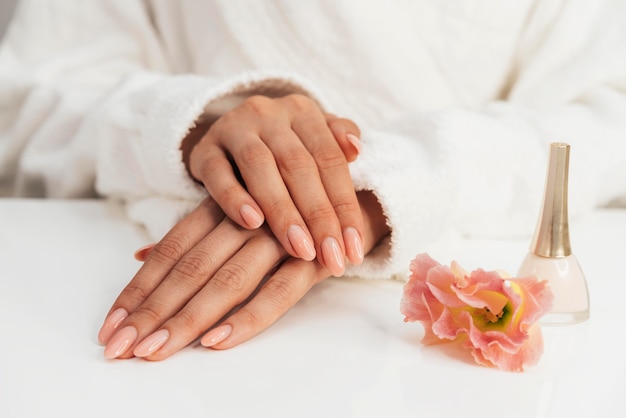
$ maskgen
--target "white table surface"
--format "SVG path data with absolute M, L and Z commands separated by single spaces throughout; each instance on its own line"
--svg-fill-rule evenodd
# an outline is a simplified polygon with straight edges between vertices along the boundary
M 592 319 L 576 326 L 544 327 L 545 352 L 539 364 L 522 373 L 509 373 L 481 367 L 445 346 L 425 347 L 419 343 L 423 333 L 420 323 L 404 323 L 398 308 L 403 286 L 400 282 L 329 279 L 316 287 L 275 325 L 248 343 L 227 351 L 213 351 L 191 345 L 166 361 L 105 360 L 95 336 L 113 299 L 140 265 L 131 257 L 135 249 L 149 241 L 141 229 L 126 221 L 119 207 L 99 201 L 55 201 L 0 199 L 0 417 L 292 417 L 569 417 L 626 417 L 626 353 L 623 334 L 626 315 L 626 243 L 626 211 L 603 210 L 571 223 L 572 247 L 586 274 L 591 295 Z M 430 253 L 445 265 L 454 257 L 466 268 L 502 269 L 515 273 L 528 248 L 528 241 L 466 240 Z

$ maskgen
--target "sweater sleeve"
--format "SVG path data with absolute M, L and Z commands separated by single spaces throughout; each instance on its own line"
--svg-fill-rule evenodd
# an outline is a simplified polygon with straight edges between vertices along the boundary
M 569 220 L 574 220 L 595 207 L 626 203 L 626 42 L 626 6 L 625 2 L 605 1 L 593 2 L 573 1 L 554 8 L 554 2 L 541 2 L 529 18 L 527 28 L 521 35 L 512 65 L 509 85 L 504 87 L 502 97 L 473 108 L 449 108 L 428 112 L 411 112 L 387 123 L 379 132 L 363 132 L 363 151 L 351 168 L 357 188 L 372 189 L 378 194 L 392 231 L 390 238 L 379 246 L 363 265 L 350 268 L 348 274 L 376 278 L 395 276 L 405 278 L 410 259 L 422 251 L 436 252 L 442 259 L 454 259 L 454 237 L 530 237 L 534 230 L 543 195 L 549 142 L 565 142 L 571 145 L 569 177 Z

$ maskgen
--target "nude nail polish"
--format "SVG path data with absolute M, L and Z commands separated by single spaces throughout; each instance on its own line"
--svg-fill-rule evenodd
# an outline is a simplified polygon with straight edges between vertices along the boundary
M 156 245 L 155 243 L 151 243 L 144 246 L 135 251 L 134 256 L 135 259 L 142 262 L 145 261 L 149 254 L 155 246 Z
M 249 205 L 245 204 L 240 207 L 240 214 L 245 223 L 251 228 L 255 229 L 259 227 L 263 224 L 264 220 L 262 216 L 253 208 Z
M 118 308 L 111 313 L 105 320 L 98 334 L 98 341 L 102 344 L 106 344 L 111 336 L 120 325 L 128 316 L 128 312 L 122 308 Z
M 147 337 L 134 349 L 133 354 L 137 357 L 146 357 L 153 353 L 163 346 L 168 339 L 170 335 L 168 329 L 162 329 L 155 332 Z
M 203 346 L 207 347 L 211 347 L 225 340 L 232 332 L 232 326 L 228 324 L 223 325 L 219 326 L 210 331 L 202 337 L 200 342 Z
M 301 258 L 308 261 L 315 259 L 316 255 L 315 249 L 312 243 L 303 229 L 298 225 L 293 225 L 289 226 L 287 233 L 288 239 L 290 243 L 294 249 L 297 255 Z
M 349 227 L 344 230 L 344 241 L 345 243 L 347 256 L 351 263 L 355 265 L 358 265 L 362 263 L 364 258 L 364 255 L 361 237 L 356 228 L 352 227 Z
M 331 237 L 327 237 L 322 243 L 321 247 L 324 261 L 326 266 L 333 276 L 338 277 L 344 274 L 344 266 L 343 255 L 340 247 L 338 243 L 335 239 Z
M 571 324 L 588 320 L 590 313 L 589 294 L 586 280 L 578 261 L 571 251 L 568 218 L 568 178 L 570 145 L 565 143 L 551 143 L 549 161 L 542 208 L 529 252 L 523 261 L 518 273 L 519 277 L 535 275 L 539 280 L 547 280 L 554 297 L 552 310 L 539 320 L 544 324 Z
M 108 359 L 113 359 L 118 357 L 121 355 L 134 343 L 138 336 L 137 331 L 134 326 L 126 326 L 116 333 L 111 339 L 106 346 L 104 352 L 104 357 Z
M 361 146 L 360 139 L 353 134 L 349 133 L 345 135 L 347 136 L 346 137 L 351 144 L 355 149 L 358 155 L 359 152 L 360 154 Z

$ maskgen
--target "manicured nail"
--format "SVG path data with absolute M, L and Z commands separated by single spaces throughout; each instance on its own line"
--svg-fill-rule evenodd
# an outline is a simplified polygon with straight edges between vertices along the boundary
M 118 308 L 109 315 L 105 320 L 98 334 L 98 341 L 102 344 L 106 344 L 111 336 L 120 325 L 128 316 L 128 312 L 122 308 Z
M 146 357 L 161 348 L 169 338 L 170 335 L 168 329 L 162 329 L 155 332 L 147 337 L 134 349 L 133 354 L 137 357 Z
M 354 135 L 355 134 L 348 133 L 347 132 L 346 137 L 348 140 L 353 146 L 356 149 L 357 153 L 360 153 L 361 148 L 361 144 L 359 138 Z
M 253 208 L 249 205 L 245 204 L 240 207 L 240 214 L 244 221 L 250 228 L 255 229 L 259 227 L 263 224 L 264 220 L 262 216 Z
M 106 346 L 104 352 L 104 357 L 108 359 L 115 359 L 121 355 L 134 343 L 137 338 L 137 330 L 132 326 L 127 326 L 123 328 L 113 336 Z
M 294 225 L 289 226 L 287 233 L 288 239 L 294 249 L 299 257 L 305 260 L 310 261 L 314 259 L 316 255 L 315 249 L 308 237 L 302 228 L 298 225 Z
M 345 243 L 347 256 L 351 263 L 355 265 L 360 265 L 363 261 L 364 255 L 361 237 L 356 228 L 352 227 L 349 227 L 344 230 L 344 241 Z
M 226 324 L 217 327 L 206 334 L 202 337 L 200 342 L 203 346 L 207 347 L 211 347 L 225 340 L 232 332 L 232 325 Z
M 331 237 L 327 237 L 322 243 L 321 247 L 324 260 L 326 266 L 330 271 L 333 276 L 337 277 L 341 276 L 344 272 L 344 268 L 343 255 L 340 247 L 337 241 Z
M 145 261 L 149 254 L 155 246 L 156 245 L 155 243 L 151 243 L 144 246 L 135 251 L 134 256 L 135 259 L 142 262 Z

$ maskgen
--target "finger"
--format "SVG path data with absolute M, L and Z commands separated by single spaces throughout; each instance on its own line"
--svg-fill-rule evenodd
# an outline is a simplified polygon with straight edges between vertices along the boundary
M 203 239 L 180 258 L 167 275 L 144 301 L 132 312 L 124 322 L 119 332 L 120 337 L 115 333 L 105 347 L 105 358 L 126 358 L 132 356 L 132 350 L 136 344 L 181 310 L 186 303 L 193 298 L 222 265 L 236 253 L 253 232 L 242 230 L 229 220 L 219 224 L 208 236 Z M 131 329 L 125 334 L 125 329 Z
M 347 161 L 350 162 L 354 161 L 358 157 L 361 148 L 360 137 L 360 128 L 352 121 L 345 118 L 339 118 L 334 115 L 326 113 L 325 115 L 328 126 L 337 142 L 341 148 Z
M 341 241 L 341 247 L 352 264 L 361 264 L 363 259 L 362 240 L 363 221 L 362 216 L 346 160 L 327 126 L 314 115 L 301 114 L 293 121 L 293 130 L 301 139 L 317 163 L 321 184 L 332 208 L 334 218 L 324 212 L 311 207 L 306 201 L 302 202 L 297 201 L 301 194 L 295 192 L 302 190 L 303 186 L 297 183 L 289 184 L 289 190 L 293 191 L 295 204 L 301 212 L 314 238 L 318 242 L 320 235 L 328 234 Z M 334 273 L 329 263 L 331 255 L 329 251 L 323 252 L 324 258 L 323 264 Z M 308 209 L 316 209 L 309 213 Z
M 261 138 L 255 134 L 251 134 L 238 137 L 237 141 L 228 141 L 226 136 L 224 141 L 227 145 L 228 151 L 232 156 L 251 195 L 255 196 L 258 204 L 261 208 L 271 230 L 290 255 L 307 260 L 313 260 L 316 256 L 314 241 L 284 181 L 284 176 L 277 165 L 273 151 L 266 146 L 265 138 Z M 288 135 L 292 135 L 286 142 L 297 142 L 299 147 L 304 151 L 303 147 L 293 135 L 290 129 L 284 129 L 280 123 L 278 128 L 268 135 L 278 138 L 283 138 Z M 311 159 L 309 163 L 309 169 L 316 169 Z
M 199 206 L 168 232 L 165 236 L 152 250 L 147 257 L 146 261 L 118 297 L 110 309 L 98 334 L 99 343 L 107 344 L 114 333 L 119 329 L 130 313 L 134 311 L 153 291 L 183 255 L 198 242 L 203 238 L 207 231 L 214 229 L 223 216 L 222 212 L 214 201 L 206 198 Z
M 212 197 L 219 205 L 229 218 L 241 226 L 248 229 L 255 229 L 261 226 L 264 221 L 263 212 L 241 183 L 228 156 L 217 142 L 213 135 L 219 134 L 220 130 L 211 129 L 199 144 L 193 150 L 190 161 L 190 169 L 195 178 L 199 179 Z M 225 142 L 229 142 L 229 138 L 226 138 Z
M 228 313 L 248 299 L 268 272 L 286 253 L 282 247 L 270 234 L 263 236 L 257 236 L 248 241 L 241 250 L 237 252 L 179 312 L 163 324 L 158 331 L 149 336 L 135 348 L 134 355 L 152 360 L 161 360 L 170 356 L 196 339 L 203 332 L 210 328 Z
M 294 305 L 316 284 L 330 276 L 329 271 L 323 268 L 320 264 L 296 259 L 289 259 L 273 274 L 254 297 L 217 327 L 205 334 L 200 341 L 202 345 L 216 349 L 224 349 L 231 348 L 248 340 L 269 327 Z
M 306 223 L 314 241 L 318 260 L 336 276 L 342 275 L 345 269 L 343 240 L 339 222 L 320 177 L 317 164 L 301 141 L 293 131 L 287 132 L 270 132 L 266 134 L 266 141 L 273 150 L 280 173 L 288 189 L 290 197 Z M 286 227 L 283 219 L 275 214 L 266 210 L 268 223 L 280 231 Z M 345 163 L 343 157 L 336 144 L 333 144 L 339 157 Z M 294 139 L 284 139 L 290 137 Z

